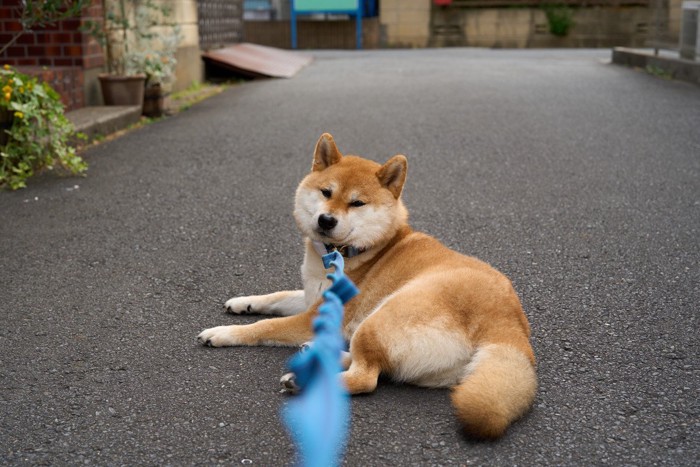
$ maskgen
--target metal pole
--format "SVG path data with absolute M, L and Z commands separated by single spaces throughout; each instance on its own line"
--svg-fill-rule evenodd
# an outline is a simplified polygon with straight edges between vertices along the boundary
M 297 49 L 297 22 L 295 0 L 292 0 L 291 3 L 290 19 L 291 35 L 291 49 Z

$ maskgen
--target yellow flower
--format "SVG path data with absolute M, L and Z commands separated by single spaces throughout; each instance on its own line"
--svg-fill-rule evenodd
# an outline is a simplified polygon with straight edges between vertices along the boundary
M 2 90 L 3 92 L 7 94 L 7 93 L 11 93 L 12 89 L 13 88 L 9 85 L 7 85 L 2 88 Z
M 24 93 L 25 90 L 24 87 L 21 87 L 20 86 L 19 91 L 21 94 Z
M 15 112 L 14 116 L 17 118 L 21 119 L 25 116 L 24 115 L 22 112 L 18 111 L 16 112 Z
M 10 70 L 11 68 L 12 67 L 8 64 L 5 64 L 4 67 L 5 70 Z
M 4 98 L 5 96 L 5 100 L 9 101 L 11 97 L 11 93 L 7 92 L 9 93 L 5 93 Z

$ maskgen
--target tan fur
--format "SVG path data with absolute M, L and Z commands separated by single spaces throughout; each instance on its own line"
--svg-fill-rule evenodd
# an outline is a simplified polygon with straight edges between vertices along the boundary
M 396 380 L 429 387 L 453 387 L 452 402 L 467 433 L 480 438 L 500 437 L 510 424 L 526 412 L 534 399 L 536 389 L 535 358 L 529 342 L 530 329 L 519 300 L 509 280 L 486 263 L 450 250 L 430 236 L 412 231 L 407 222 L 407 212 L 400 198 L 406 177 L 406 158 L 399 154 L 383 165 L 358 157 L 341 155 L 330 135 L 324 134 L 316 145 L 311 173 L 300 184 L 296 195 L 295 219 L 306 240 L 306 253 L 303 267 L 304 290 L 279 292 L 265 296 L 240 297 L 229 300 L 226 305 L 233 313 L 250 312 L 291 315 L 240 326 L 222 326 L 203 331 L 199 336 L 200 342 L 214 346 L 239 345 L 298 345 L 311 339 L 311 322 L 317 311 L 320 293 L 327 284 L 313 241 L 337 244 L 348 244 L 366 249 L 361 255 L 346 259 L 346 272 L 362 292 L 345 306 L 343 331 L 350 344 L 350 355 L 345 357 L 342 380 L 350 393 L 372 392 L 380 374 L 387 374 Z M 322 214 L 337 219 L 337 226 L 328 232 L 319 228 L 318 218 Z M 351 204 L 359 200 L 366 204 L 358 207 Z

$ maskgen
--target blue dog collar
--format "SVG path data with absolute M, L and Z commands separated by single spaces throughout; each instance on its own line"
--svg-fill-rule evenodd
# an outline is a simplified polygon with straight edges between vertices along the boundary
M 349 245 L 338 245 L 328 244 L 316 241 L 313 241 L 312 243 L 317 253 L 321 256 L 337 251 L 343 257 L 348 259 L 356 256 L 366 251 L 367 250 L 363 248 L 359 248 Z

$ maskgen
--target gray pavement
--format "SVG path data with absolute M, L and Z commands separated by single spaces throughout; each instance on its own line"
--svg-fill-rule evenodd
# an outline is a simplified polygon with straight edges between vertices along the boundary
M 298 287 L 301 250 L 291 211 L 294 189 L 309 167 L 314 142 L 323 131 L 332 132 L 341 150 L 383 160 L 398 152 L 409 156 L 409 177 L 404 194 L 414 227 L 431 233 L 453 248 L 489 261 L 512 278 L 532 325 L 541 388 L 532 411 L 496 443 L 479 443 L 463 438 L 449 404 L 449 392 L 382 383 L 374 394 L 355 398 L 345 465 L 697 465 L 700 460 L 698 334 L 700 291 L 700 93 L 697 87 L 610 65 L 610 51 L 501 51 L 449 49 L 411 51 L 323 52 L 293 79 L 260 81 L 237 86 L 182 113 L 91 149 L 85 156 L 91 166 L 86 179 L 41 175 L 20 192 L 0 194 L 0 465 L 209 465 L 216 464 L 289 465 L 295 452 L 277 413 L 288 397 L 278 394 L 278 382 L 291 348 L 203 348 L 193 340 L 200 330 L 215 325 L 250 322 L 258 318 L 224 315 L 222 305 L 229 297 Z

